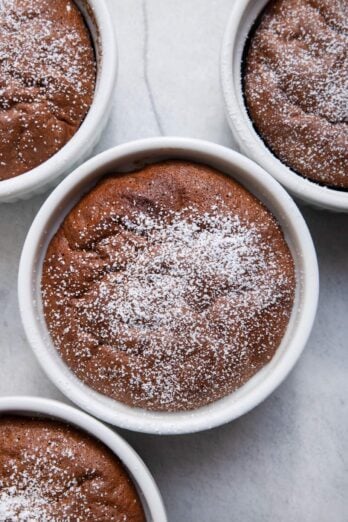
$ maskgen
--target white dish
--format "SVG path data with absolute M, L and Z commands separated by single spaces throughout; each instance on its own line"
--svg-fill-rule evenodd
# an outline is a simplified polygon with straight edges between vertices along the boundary
M 28 234 L 22 254 L 19 272 L 19 300 L 21 315 L 27 337 L 43 369 L 60 390 L 83 409 L 109 423 L 128 429 L 143 432 L 162 434 L 174 434 L 194 432 L 215 427 L 237 418 L 250 410 L 266 398 L 283 380 L 291 370 L 301 353 L 309 336 L 317 309 L 318 293 L 318 269 L 315 251 L 309 231 L 296 205 L 280 184 L 255 163 L 236 152 L 215 144 L 198 140 L 179 138 L 152 138 L 125 144 L 109 150 L 88 161 L 62 182 L 50 196 L 39 212 Z M 105 174 L 122 170 L 133 170 L 144 164 L 168 158 L 179 158 L 204 163 L 231 175 L 259 198 L 275 215 L 283 230 L 295 261 L 297 277 L 297 288 L 294 308 L 286 334 L 272 361 L 245 385 L 237 391 L 214 403 L 194 411 L 175 413 L 152 412 L 130 407 L 97 393 L 79 381 L 63 362 L 52 343 L 43 317 L 40 286 L 42 265 L 49 242 L 66 215 L 81 197 L 86 192 Z
M 144 463 L 134 450 L 117 434 L 98 421 L 86 414 L 72 407 L 60 402 L 47 399 L 32 397 L 4 397 L 0 399 L 0 415 L 11 414 L 54 419 L 65 422 L 78 428 L 88 433 L 106 445 L 122 462 L 132 478 L 140 496 L 148 522 L 166 522 L 167 519 L 162 499 L 153 478 Z
M 291 170 L 272 154 L 254 128 L 246 109 L 243 96 L 242 83 L 242 59 L 247 37 L 259 14 L 268 2 L 268 0 L 235 0 L 226 30 L 222 48 L 221 65 L 221 77 L 228 121 L 235 139 L 242 153 L 254 160 L 266 170 L 295 196 L 308 203 L 317 207 L 335 211 L 348 212 L 348 191 L 345 192 L 324 187 L 302 177 Z
M 117 65 L 117 52 L 113 24 L 105 0 L 74 0 L 83 14 L 92 36 L 97 58 L 97 82 L 93 101 L 88 113 L 80 128 L 64 147 L 49 159 L 37 167 L 23 174 L 7 180 L 0 181 L 0 202 L 13 202 L 23 199 L 27 199 L 48 189 L 56 184 L 65 176 L 89 157 L 98 141 L 107 122 L 116 79 Z

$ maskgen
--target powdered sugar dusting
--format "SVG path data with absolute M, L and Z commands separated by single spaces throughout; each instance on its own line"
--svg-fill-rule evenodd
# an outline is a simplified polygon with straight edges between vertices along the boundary
M 256 127 L 266 142 L 280 159 L 300 173 L 314 180 L 339 187 L 348 188 L 348 126 L 348 35 L 346 26 L 348 17 L 348 2 L 305 0 L 277 0 L 270 3 L 251 39 L 251 45 L 247 54 L 245 83 L 247 104 Z
M 29 87 L 39 87 L 39 91 L 35 95 L 36 99 L 44 98 L 49 100 L 50 95 L 58 92 L 63 86 L 56 84 L 56 77 L 62 69 L 66 70 L 64 76 L 67 82 L 67 87 L 70 83 L 79 95 L 86 93 L 86 86 L 91 80 L 84 67 L 81 59 L 86 49 L 81 44 L 81 36 L 77 30 L 72 30 L 68 33 L 64 28 L 64 19 L 61 28 L 51 19 L 48 12 L 41 9 L 37 0 L 31 0 L 24 2 L 19 2 L 15 0 L 2 0 L 0 7 L 1 34 L 0 51 L 2 82 L 7 78 L 8 82 L 14 79 Z M 1 101 L 4 108 L 10 108 L 10 101 L 3 97 Z M 19 94 L 15 102 L 25 101 Z M 69 2 L 66 7 L 68 13 L 72 10 Z
M 64 512 L 64 503 L 62 499 L 70 497 L 70 502 L 67 503 L 64 520 L 71 520 L 67 515 L 74 506 L 78 505 L 81 512 L 88 518 L 92 513 L 89 508 L 88 498 L 84 493 L 80 483 L 62 464 L 62 458 L 65 452 L 60 453 L 60 448 L 56 449 L 54 442 L 46 447 L 39 446 L 30 451 L 23 451 L 20 456 L 20 462 L 15 458 L 9 458 L 4 467 L 6 478 L 0 480 L 0 520 L 39 521 L 53 522 L 57 520 L 56 516 L 50 513 L 53 506 L 58 501 Z M 74 460 L 75 456 L 72 451 L 69 458 Z M 94 470 L 90 470 L 90 478 L 95 474 Z
M 0 179 L 5 179 L 24 172 L 42 162 L 64 145 L 81 123 L 90 106 L 94 89 L 96 71 L 92 46 L 86 27 L 76 13 L 76 7 L 71 0 L 61 0 L 52 2 L 45 0 L 0 0 L 0 129 L 2 129 L 0 141 Z
M 289 316 L 293 294 L 293 280 L 282 268 L 282 254 L 277 252 L 256 224 L 243 221 L 237 216 L 221 210 L 222 203 L 217 199 L 217 204 L 202 214 L 193 205 L 176 212 L 160 209 L 153 213 L 138 212 L 131 216 L 114 216 L 100 222 L 96 230 L 106 237 L 88 247 L 106 262 L 102 276 L 91 283 L 83 294 L 76 298 L 75 289 L 67 282 L 77 269 L 64 258 L 48 258 L 48 266 L 58 264 L 57 281 L 49 268 L 58 305 L 49 318 L 49 325 L 57 347 L 69 350 L 77 358 L 79 377 L 101 390 L 106 385 L 107 393 L 135 404 L 145 404 L 156 409 L 190 409 L 200 400 L 209 401 L 240 385 L 272 356 Z M 97 359 L 104 351 L 116 363 L 104 365 Z M 43 295 L 46 307 L 51 299 L 51 289 L 44 288 Z M 112 231 L 117 222 L 118 234 L 108 234 L 108 226 Z M 284 317 L 277 323 L 278 313 Z
M 0 521 L 47 522 L 79 522 L 97 520 L 124 521 L 131 520 L 143 522 L 142 512 L 137 496 L 119 464 L 114 462 L 105 449 L 105 455 L 84 435 L 80 435 L 69 427 L 49 421 L 46 426 L 45 421 L 9 419 L 0 420 Z
M 46 510 L 45 511 L 46 500 L 40 496 L 40 492 L 33 484 L 32 486 L 25 489 L 24 492 L 18 492 L 15 486 L 7 488 L 0 492 L 0 520 L 7 520 L 30 521 L 45 520 Z

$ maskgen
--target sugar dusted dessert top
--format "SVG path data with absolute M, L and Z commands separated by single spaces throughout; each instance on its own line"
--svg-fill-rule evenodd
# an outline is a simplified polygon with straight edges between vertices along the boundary
M 137 172 L 111 175 L 103 180 L 84 197 L 68 215 L 49 245 L 43 269 L 42 292 L 45 317 L 53 342 L 66 363 L 83 382 L 99 392 L 130 405 L 153 410 L 175 411 L 195 409 L 223 397 L 242 385 L 271 360 L 282 339 L 292 310 L 295 284 L 294 263 L 279 225 L 264 205 L 234 180 L 207 166 L 181 161 L 169 161 L 148 166 Z
M 86 434 L 66 424 L 51 420 L 25 417 L 6 416 L 0 418 L 0 521 L 83 522 L 145 522 L 145 517 L 138 494 L 122 464 L 103 444 Z
M 75 3 L 71 0 L 0 0 L 0 181 L 15 177 L 32 169 L 46 161 L 65 145 L 79 128 L 91 105 L 95 88 L 96 70 L 95 56 L 90 34 L 82 16 Z
M 297 173 L 315 182 L 338 189 L 348 189 L 348 2 L 344 0 L 274 0 L 269 3 L 257 22 L 246 50 L 244 68 L 244 89 L 247 108 L 256 129 L 265 143 L 278 158 Z

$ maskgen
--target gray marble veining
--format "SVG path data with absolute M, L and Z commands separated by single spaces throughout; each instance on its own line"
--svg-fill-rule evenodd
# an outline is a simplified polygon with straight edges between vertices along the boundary
M 209 432 L 188 436 L 162 438 L 123 432 L 150 467 L 163 493 L 171 522 L 342 522 L 348 521 L 348 378 L 348 215 L 338 215 L 302 208 L 317 246 L 321 275 L 321 292 L 318 316 L 308 346 L 292 374 L 272 396 L 250 414 L 228 425 Z M 117 32 L 120 57 L 119 77 L 109 124 L 96 151 L 134 139 L 162 134 L 198 137 L 233 147 L 233 142 L 225 119 L 219 80 L 219 55 L 222 36 L 233 0 L 109 0 Z M 66 400 L 48 380 L 38 366 L 25 339 L 18 313 L 16 289 L 17 270 L 21 248 L 27 231 L 46 195 L 20 204 L 0 206 L 0 395 L 24 394 L 37 395 Z

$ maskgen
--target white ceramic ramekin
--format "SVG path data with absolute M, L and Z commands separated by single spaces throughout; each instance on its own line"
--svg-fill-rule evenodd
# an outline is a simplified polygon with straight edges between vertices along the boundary
M 242 62 L 246 41 L 252 27 L 259 14 L 268 2 L 268 0 L 235 0 L 225 34 L 222 50 L 221 61 L 221 76 L 227 116 L 233 135 L 242 153 L 254 160 L 266 170 L 295 196 L 308 203 L 317 207 L 335 211 L 348 212 L 348 192 L 326 188 L 308 180 L 295 173 L 273 155 L 256 132 L 247 112 L 243 96 L 242 81 Z
M 28 234 L 22 254 L 19 272 L 19 302 L 23 324 L 29 341 L 42 367 L 59 389 L 82 408 L 109 423 L 131 430 L 161 434 L 174 434 L 194 432 L 220 425 L 238 417 L 250 410 L 267 397 L 285 378 L 302 352 L 310 333 L 316 312 L 318 296 L 318 270 L 316 256 L 309 231 L 296 205 L 280 184 L 255 163 L 236 152 L 216 144 L 192 139 L 176 138 L 153 138 L 125 144 L 109 150 L 88 161 L 62 182 L 50 196 L 39 212 Z M 105 174 L 125 170 L 133 170 L 147 163 L 169 158 L 184 159 L 207 164 L 231 175 L 259 198 L 275 215 L 283 230 L 296 264 L 297 282 L 296 300 L 287 332 L 273 360 L 244 386 L 232 394 L 214 403 L 190 412 L 171 413 L 165 412 L 152 412 L 130 407 L 97 393 L 79 381 L 64 363 L 52 343 L 43 316 L 40 286 L 42 267 L 48 244 L 65 216 L 82 196 L 87 191 Z
M 167 522 L 165 510 L 161 496 L 153 478 L 143 461 L 124 439 L 95 419 L 77 409 L 60 402 L 52 400 L 33 397 L 2 397 L 0 400 L 0 417 L 7 414 L 14 415 L 21 415 L 35 417 L 55 419 L 72 425 L 88 433 L 106 445 L 123 463 L 134 483 L 138 491 L 147 518 L 147 522 Z
M 89 111 L 80 128 L 64 147 L 53 156 L 42 164 L 26 173 L 8 180 L 0 181 L 0 202 L 13 202 L 23 199 L 27 199 L 46 190 L 58 183 L 59 180 L 88 158 L 99 139 L 108 119 L 116 79 L 117 67 L 117 50 L 112 19 L 107 7 L 105 0 L 74 0 L 83 14 L 92 36 L 97 58 L 97 81 L 94 98 Z

